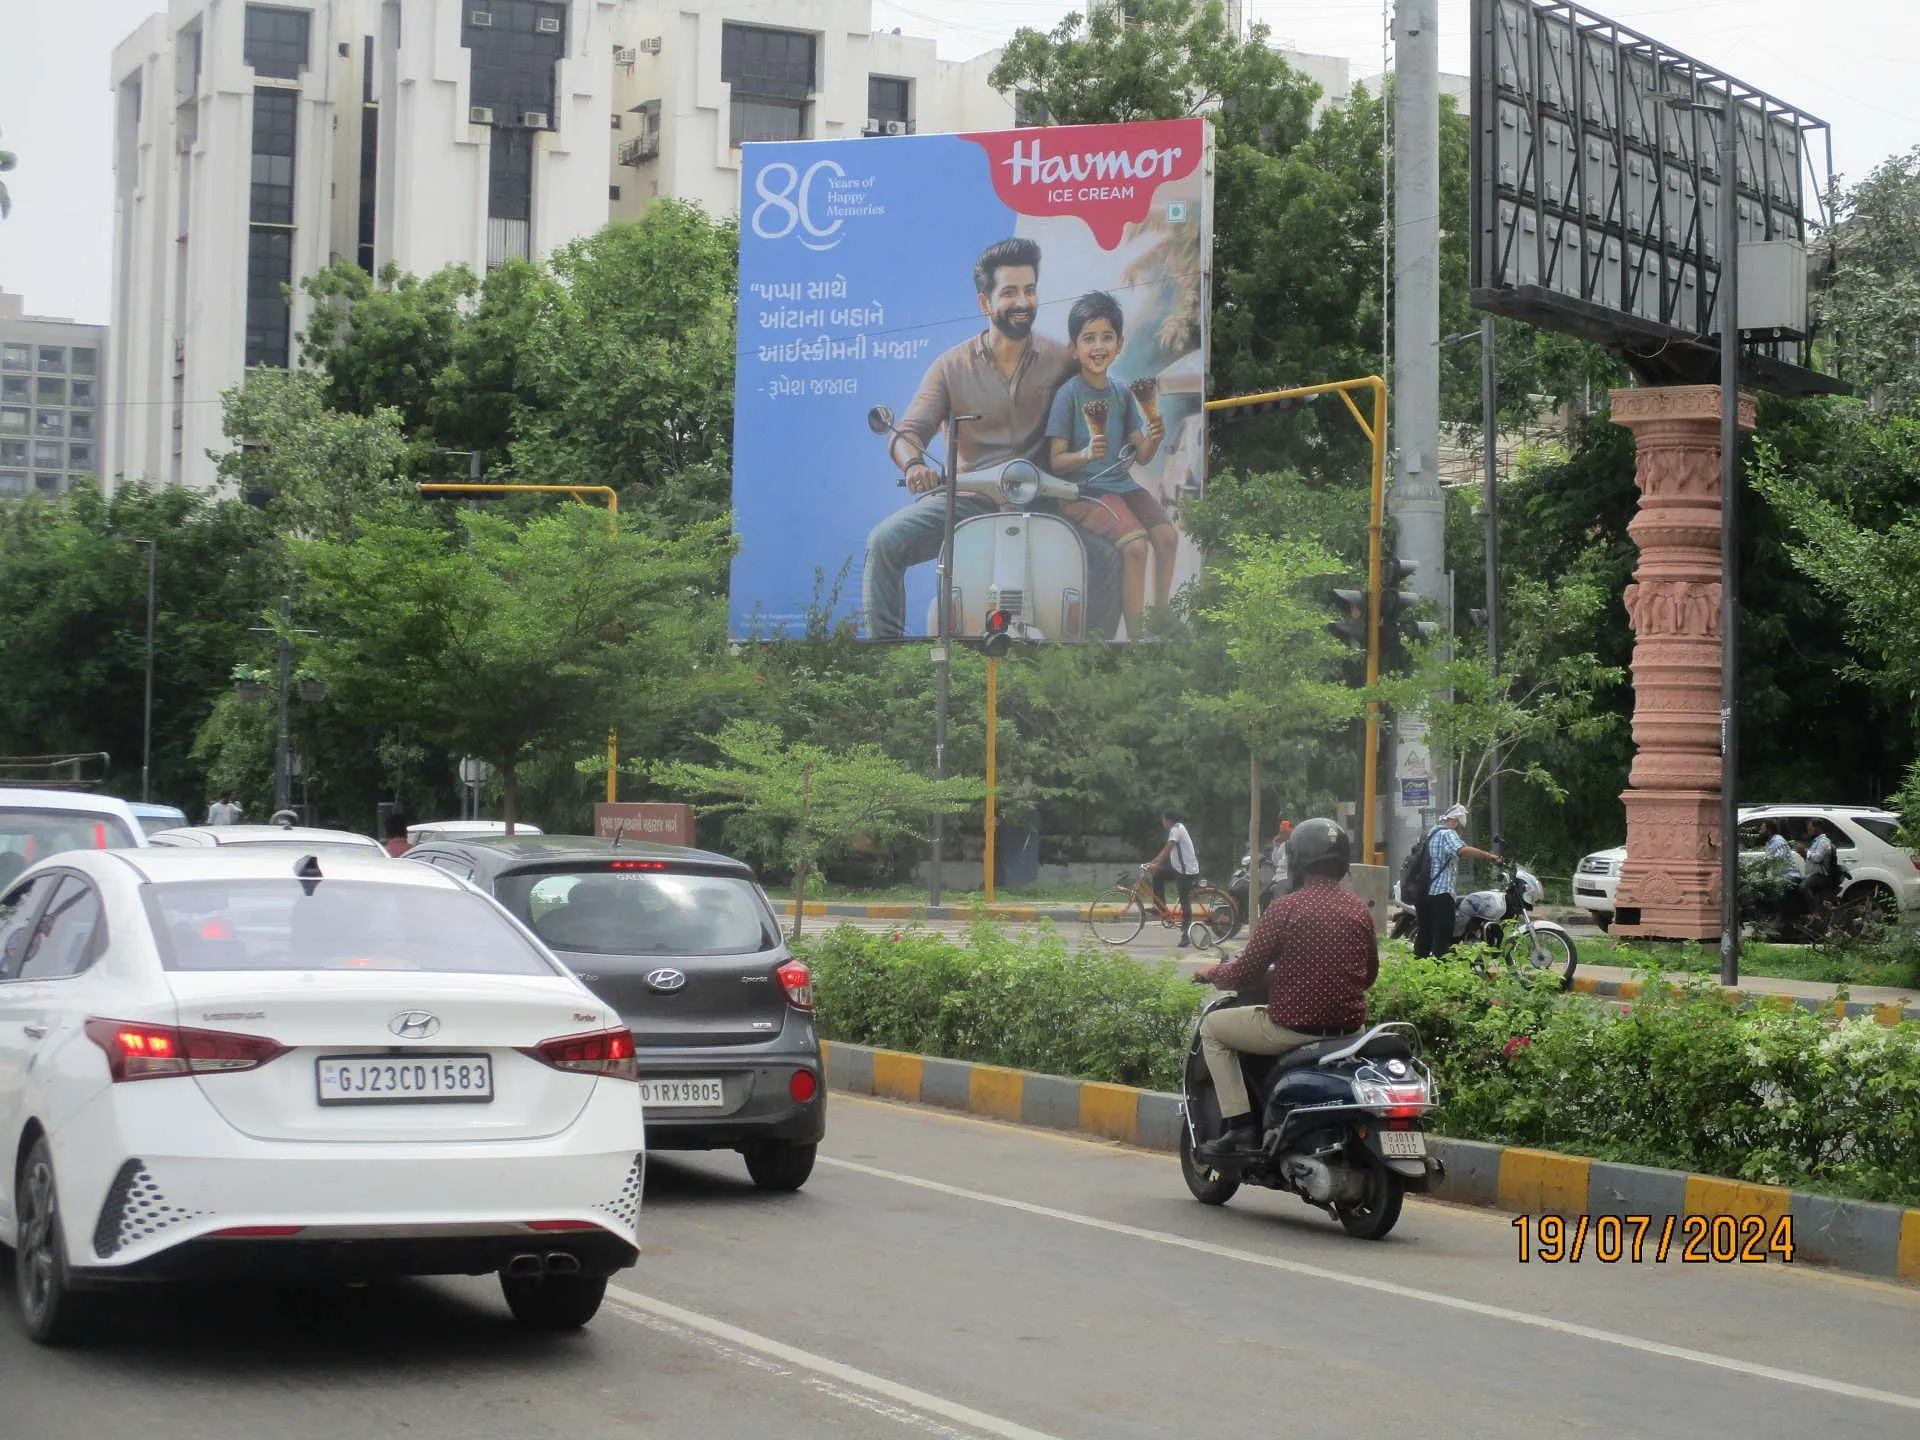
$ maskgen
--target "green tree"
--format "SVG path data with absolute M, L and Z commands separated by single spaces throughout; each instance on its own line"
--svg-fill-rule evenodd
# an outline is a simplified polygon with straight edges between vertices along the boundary
M 452 535 L 407 513 L 366 520 L 352 537 L 307 541 L 294 548 L 306 576 L 306 623 L 319 632 L 310 663 L 332 688 L 331 700 L 377 730 L 425 740 L 452 755 L 479 755 L 499 770 L 506 822 L 516 822 L 522 769 L 541 755 L 563 755 L 568 764 L 600 749 L 610 726 L 641 734 L 656 711 L 670 709 L 696 666 L 714 656 L 724 632 L 716 595 L 732 545 L 725 527 L 710 523 L 664 539 L 628 519 L 611 531 L 604 513 L 571 504 L 520 523 L 486 512 L 458 512 Z
M 929 816 L 961 814 L 984 797 L 984 784 L 969 777 L 935 780 L 922 776 L 870 744 L 839 748 L 785 740 L 773 724 L 735 721 L 709 740 L 720 755 L 720 763 L 674 761 L 655 764 L 648 771 L 655 784 L 680 793 L 723 797 L 700 808 L 706 813 L 740 813 L 780 836 L 779 846 L 795 873 L 794 938 L 801 934 L 807 877 L 828 851 L 858 835 L 882 844 L 898 835 L 920 836 Z
M 292 534 L 319 537 L 342 537 L 352 532 L 357 511 L 412 495 L 403 473 L 406 445 L 398 411 L 382 406 L 365 415 L 329 409 L 324 378 L 310 371 L 261 368 L 223 395 L 223 431 L 234 446 L 217 457 L 218 474 L 246 497 L 264 499 L 273 521 Z
M 1882 162 L 1864 181 L 1840 195 L 1836 223 L 1830 235 L 1834 265 L 1823 294 L 1817 299 L 1817 313 L 1829 330 L 1838 373 L 1869 393 L 1877 406 L 1902 414 L 1920 414 L 1920 351 L 1913 339 L 1920 331 L 1920 148 Z
M 1298 538 L 1270 542 L 1242 536 L 1234 543 L 1234 557 L 1218 570 L 1218 597 L 1198 617 L 1222 632 L 1234 679 L 1225 694 L 1202 697 L 1201 704 L 1228 717 L 1245 745 L 1250 759 L 1249 851 L 1257 855 L 1262 847 L 1260 761 L 1291 745 L 1316 741 L 1348 724 L 1360 710 L 1361 696 L 1341 676 L 1351 653 L 1328 629 L 1322 593 L 1330 580 L 1346 572 L 1347 564 L 1314 539 Z

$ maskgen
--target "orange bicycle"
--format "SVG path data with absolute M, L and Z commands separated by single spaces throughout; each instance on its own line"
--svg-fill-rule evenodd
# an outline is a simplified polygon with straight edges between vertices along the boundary
M 1150 914 L 1156 916 L 1164 927 L 1177 929 L 1182 922 L 1178 900 L 1163 904 L 1152 891 L 1149 867 L 1143 866 L 1136 872 L 1119 876 L 1114 885 L 1099 892 L 1087 906 L 1087 924 L 1098 941 L 1113 946 L 1124 945 L 1139 936 Z M 1195 949 L 1210 949 L 1233 931 L 1238 913 L 1233 898 L 1226 890 L 1201 880 L 1190 890 L 1191 925 L 1188 938 Z

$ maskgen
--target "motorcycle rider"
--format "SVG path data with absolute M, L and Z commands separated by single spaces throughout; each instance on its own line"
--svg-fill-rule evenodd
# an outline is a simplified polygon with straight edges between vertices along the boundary
M 1453 947 L 1456 928 L 1456 860 L 1462 854 L 1474 859 L 1499 860 L 1497 854 L 1466 844 L 1463 834 L 1469 813 L 1465 804 L 1455 804 L 1444 813 L 1439 823 L 1422 841 L 1429 861 L 1428 893 L 1417 901 L 1418 927 L 1415 948 L 1416 957 L 1445 957 Z
M 1199 1149 L 1210 1157 L 1258 1147 L 1261 1136 L 1240 1066 L 1239 1054 L 1280 1055 L 1323 1038 L 1358 1032 L 1366 1021 L 1365 993 L 1378 974 L 1379 956 L 1374 924 L 1366 902 L 1339 884 L 1350 868 L 1351 842 L 1345 830 L 1331 819 L 1315 818 L 1293 829 L 1286 848 L 1294 889 L 1268 906 L 1238 958 L 1196 973 L 1194 981 L 1236 990 L 1271 970 L 1267 1005 L 1222 1007 L 1205 1015 L 1200 1026 L 1202 1049 L 1219 1101 L 1224 1133 Z

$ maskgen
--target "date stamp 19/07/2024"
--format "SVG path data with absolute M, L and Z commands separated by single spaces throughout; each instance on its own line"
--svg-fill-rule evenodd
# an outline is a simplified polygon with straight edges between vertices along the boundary
M 1730 1215 L 1544 1215 L 1518 1215 L 1511 1221 L 1517 1237 L 1517 1258 L 1520 1263 L 1577 1263 L 1588 1258 L 1602 1263 L 1765 1263 L 1771 1259 L 1792 1263 L 1794 1251 L 1792 1216 Z

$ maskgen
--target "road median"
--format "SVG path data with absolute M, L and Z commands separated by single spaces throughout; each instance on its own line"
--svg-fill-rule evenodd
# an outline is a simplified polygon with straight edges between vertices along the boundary
M 1700 1174 L 1594 1160 L 1557 1152 L 1435 1136 L 1430 1140 L 1447 1169 L 1430 1192 L 1431 1198 L 1533 1215 L 1560 1215 L 1577 1225 L 1582 1217 L 1611 1216 L 1660 1234 L 1688 1221 L 1757 1218 L 1770 1227 L 1789 1219 L 1795 1260 L 1920 1285 L 1920 1209 L 1848 1199 Z M 1183 1120 L 1179 1095 L 834 1041 L 823 1043 L 830 1089 L 953 1110 L 1167 1152 L 1177 1152 Z

